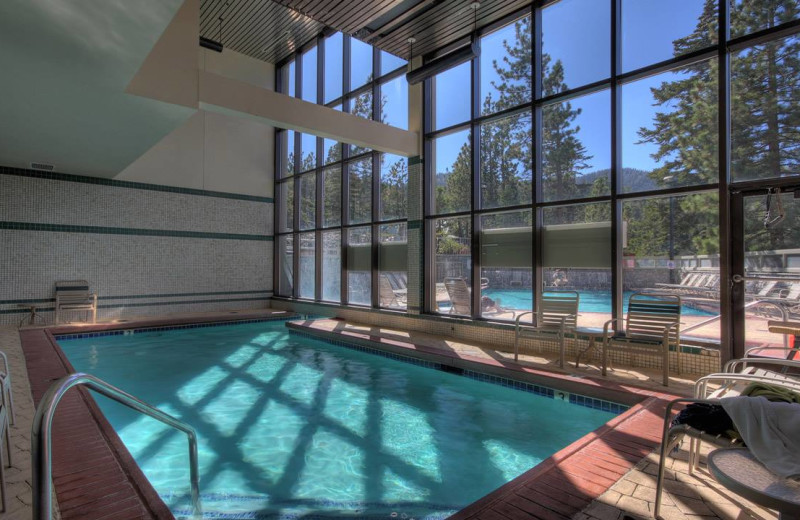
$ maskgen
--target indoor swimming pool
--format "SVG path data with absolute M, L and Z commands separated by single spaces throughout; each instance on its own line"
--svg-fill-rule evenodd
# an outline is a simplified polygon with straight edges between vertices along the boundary
M 617 415 L 625 408 L 605 401 L 580 398 L 584 405 L 571 404 L 565 393 L 518 383 L 527 391 L 507 387 L 509 380 L 479 381 L 484 375 L 449 373 L 428 362 L 394 359 L 289 333 L 282 320 L 173 330 L 128 331 L 87 337 L 58 337 L 59 343 L 76 370 L 93 374 L 196 427 L 199 438 L 202 507 L 207 518 L 297 518 L 303 516 L 330 516 L 368 518 L 444 518 L 504 484 Z M 157 491 L 179 518 L 190 516 L 188 457 L 184 435 L 98 396 L 97 402 Z

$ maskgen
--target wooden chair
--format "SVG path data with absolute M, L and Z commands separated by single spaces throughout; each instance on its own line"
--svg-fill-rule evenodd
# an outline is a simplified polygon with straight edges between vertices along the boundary
M 629 299 L 627 315 L 625 319 L 610 320 L 604 324 L 602 359 L 602 375 L 606 376 L 609 363 L 608 352 L 612 350 L 624 351 L 628 353 L 658 355 L 662 358 L 663 386 L 669 386 L 669 358 L 670 346 L 675 346 L 677 357 L 677 372 L 680 373 L 680 330 L 681 296 L 634 293 Z M 621 322 L 625 323 L 623 328 L 618 328 L 612 333 L 609 329 L 610 325 Z
M 89 286 L 87 280 L 75 280 L 73 281 L 59 281 L 55 283 L 56 300 L 55 313 L 55 324 L 60 323 L 61 311 L 91 311 L 92 323 L 96 323 L 97 303 L 97 295 L 89 291 Z
M 536 311 L 529 311 L 518 314 L 515 321 L 515 361 L 518 361 L 520 338 L 530 338 L 542 340 L 557 341 L 559 345 L 559 366 L 563 369 L 565 362 L 565 336 L 576 328 L 580 294 L 574 291 L 547 291 L 542 294 L 541 300 Z M 531 325 L 521 323 L 521 317 L 531 314 L 534 318 Z

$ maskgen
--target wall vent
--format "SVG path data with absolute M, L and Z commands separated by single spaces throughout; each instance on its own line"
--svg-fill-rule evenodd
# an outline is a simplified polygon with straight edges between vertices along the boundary
M 31 162 L 30 164 L 30 168 L 34 170 L 45 171 L 53 171 L 55 168 L 55 166 L 51 164 L 43 163 Z

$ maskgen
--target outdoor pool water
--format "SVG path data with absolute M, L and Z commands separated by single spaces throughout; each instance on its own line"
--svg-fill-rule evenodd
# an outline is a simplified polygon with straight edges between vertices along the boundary
M 59 344 L 77 370 L 93 374 L 194 426 L 198 431 L 202 505 L 206 518 L 297 518 L 303 515 L 374 518 L 443 518 L 485 495 L 612 418 L 613 413 L 465 377 L 291 334 L 282 322 L 274 321 L 74 339 L 59 338 Z M 187 443 L 184 435 L 96 394 L 95 399 L 157 491 L 179 518 L 190 516 Z
M 533 300 L 530 289 L 486 289 L 482 294 L 490 297 L 495 301 L 499 300 L 502 307 L 512 309 L 531 309 Z M 579 305 L 579 312 L 606 313 L 611 314 L 611 293 L 604 291 L 579 291 L 580 296 Z M 714 313 L 695 308 L 688 305 L 683 305 L 681 311 L 682 315 L 693 316 L 714 316 Z M 627 313 L 628 300 L 633 293 L 632 291 L 625 291 L 623 298 L 623 312 Z

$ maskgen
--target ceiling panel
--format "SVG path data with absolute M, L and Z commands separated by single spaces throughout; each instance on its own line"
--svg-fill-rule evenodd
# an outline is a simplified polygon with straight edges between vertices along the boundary
M 467 37 L 475 28 L 475 15 L 468 0 L 202 0 L 200 27 L 201 35 L 222 42 L 224 46 L 252 57 L 276 63 L 286 58 L 299 47 L 318 35 L 326 26 L 348 34 L 353 34 L 375 46 L 405 59 L 409 58 L 408 37 L 416 38 L 413 51 L 415 56 L 424 55 Z M 483 0 L 477 11 L 477 27 L 489 25 L 530 4 L 530 0 Z M 385 19 L 392 9 L 402 5 L 402 11 L 390 20 Z M 220 17 L 223 18 L 220 37 Z

